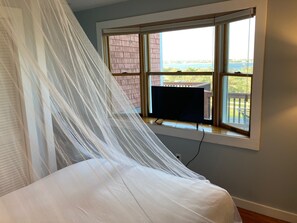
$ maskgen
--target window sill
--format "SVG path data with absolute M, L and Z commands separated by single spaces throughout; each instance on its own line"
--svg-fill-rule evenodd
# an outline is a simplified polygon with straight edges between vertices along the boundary
M 237 133 L 221 128 L 210 125 L 205 125 L 203 124 L 199 125 L 198 130 L 196 128 L 196 124 L 194 123 L 179 122 L 179 121 L 164 120 L 161 125 L 155 123 L 156 118 L 150 118 L 146 117 L 142 119 L 147 123 L 151 130 L 156 134 L 164 135 L 169 136 L 199 141 L 202 137 L 202 133 L 204 128 L 205 134 L 204 142 L 206 142 L 223 145 L 254 150 L 259 150 L 259 143 L 255 140 L 254 140 L 247 136 Z

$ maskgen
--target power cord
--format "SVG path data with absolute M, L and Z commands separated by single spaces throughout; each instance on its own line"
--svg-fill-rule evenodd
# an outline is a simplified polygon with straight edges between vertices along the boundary
M 194 157 L 186 164 L 186 166 L 187 168 L 189 164 L 196 159 L 196 158 L 199 154 L 201 149 L 201 145 L 205 136 L 205 132 L 203 128 L 203 134 L 199 144 L 198 150 Z
M 155 124 L 157 124 L 157 125 L 162 125 L 163 122 L 163 120 L 159 121 L 160 119 L 158 118 L 154 122 Z M 159 121 L 159 122 L 158 121 Z

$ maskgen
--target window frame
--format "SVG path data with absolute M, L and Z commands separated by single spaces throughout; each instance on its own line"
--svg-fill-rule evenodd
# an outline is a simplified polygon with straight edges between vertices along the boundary
M 249 137 L 244 137 L 224 136 L 210 133 L 206 135 L 205 141 L 226 145 L 238 147 L 247 148 L 254 150 L 258 150 L 260 146 L 261 115 L 262 95 L 262 88 L 264 64 L 265 36 L 266 28 L 267 0 L 231 0 L 231 1 L 193 7 L 145 15 L 107 21 L 97 23 L 98 50 L 101 55 L 103 51 L 102 42 L 102 30 L 117 27 L 119 28 L 128 26 L 132 27 L 139 24 L 147 24 L 157 22 L 165 22 L 171 20 L 183 19 L 200 16 L 206 16 L 210 14 L 228 12 L 242 10 L 249 8 L 255 8 L 257 12 L 255 40 L 254 65 L 254 74 L 252 84 L 251 106 L 250 133 Z M 201 134 L 201 132 L 196 133 L 192 131 L 185 134 L 185 130 L 163 128 L 159 126 L 151 126 L 155 133 L 197 140 L 196 136 Z M 220 97 L 219 92 L 214 92 L 214 100 L 216 100 Z M 220 116 L 221 109 L 214 111 L 219 118 Z M 220 66 L 215 72 L 222 73 L 223 71 Z M 224 45 L 220 43 L 216 46 L 216 50 Z M 147 71 L 147 68 L 143 69 L 144 73 Z M 220 120 L 213 120 L 216 122 L 220 122 Z M 222 87 L 221 86 L 215 87 L 213 89 Z M 147 75 L 143 75 L 146 80 Z M 217 81 L 213 81 L 217 84 Z M 217 101 L 213 103 L 218 103 Z
M 221 93 L 220 104 L 220 109 L 219 122 L 219 126 L 225 129 L 239 133 L 245 135 L 250 136 L 250 130 L 248 131 L 246 131 L 242 129 L 234 127 L 233 126 L 223 122 L 223 99 L 223 78 L 226 77 L 250 77 L 251 79 L 251 84 L 253 81 L 253 76 L 252 74 L 238 73 L 233 73 L 223 72 L 219 74 L 220 82 Z M 250 110 L 251 108 L 252 102 L 252 98 L 250 95 Z M 251 129 L 251 120 L 249 123 L 249 129 Z M 252 85 L 251 87 L 251 96 L 252 94 Z
M 227 124 L 223 122 L 223 96 L 224 98 L 223 91 L 223 81 L 224 77 L 228 76 L 229 77 L 250 77 L 251 79 L 251 85 L 250 106 L 250 115 L 251 117 L 252 103 L 252 97 L 253 87 L 252 82 L 253 84 L 254 71 L 250 74 L 251 73 L 246 73 L 236 72 L 232 73 L 228 71 L 228 59 L 229 49 L 228 51 L 229 45 L 229 38 L 230 23 L 226 23 L 228 24 L 224 24 L 222 31 L 223 38 L 222 39 L 224 43 L 223 44 L 224 49 L 223 52 L 222 59 L 223 67 L 222 72 L 219 73 L 219 83 L 221 91 L 220 99 L 220 103 L 219 110 L 220 108 L 219 115 L 219 126 L 224 128 L 228 130 L 234 131 L 240 133 L 244 135 L 250 136 L 251 128 L 251 119 L 249 122 L 249 131 L 246 131 L 242 129 Z M 239 21 L 241 20 L 236 20 Z
M 115 77 L 125 77 L 134 76 L 139 77 L 139 81 L 140 97 L 140 115 L 142 115 L 143 109 L 144 108 L 143 104 L 143 100 L 145 96 L 143 95 L 142 86 L 144 85 L 143 82 L 143 78 L 141 78 L 143 75 L 143 62 L 142 51 L 141 47 L 143 43 L 142 39 L 142 35 L 137 33 L 133 33 L 138 35 L 139 43 L 139 72 L 132 73 L 132 72 L 113 73 L 111 74 Z M 107 35 L 109 36 L 104 36 L 104 58 L 103 58 L 105 62 L 111 71 L 111 64 L 110 51 L 109 46 L 110 48 L 109 41 L 109 37 L 113 35 Z M 126 35 L 124 34 L 117 34 L 120 35 Z
M 212 78 L 212 98 L 214 98 L 214 93 L 215 89 L 214 89 L 215 65 L 215 53 L 216 39 L 214 35 L 213 51 L 214 57 L 213 59 L 214 69 L 213 71 L 196 71 L 190 72 L 186 71 L 166 72 L 162 71 L 158 72 L 150 70 L 151 66 L 150 55 L 150 46 L 149 35 L 154 33 L 156 32 L 150 32 L 148 33 L 143 35 L 147 35 L 147 39 L 148 39 L 147 43 L 145 47 L 147 48 L 147 67 L 146 78 L 148 83 L 146 87 L 148 88 L 147 93 L 147 104 L 145 104 L 146 111 L 145 116 L 150 117 L 151 117 L 151 113 L 149 111 L 150 103 L 149 98 L 150 100 L 149 93 L 150 95 L 149 84 L 149 80 L 150 76 L 175 76 L 173 75 L 182 76 L 211 76 Z M 216 26 L 214 25 L 204 26 L 204 25 L 200 27 L 201 23 L 205 23 L 206 24 L 206 22 L 198 22 L 201 20 L 192 20 L 194 21 L 190 21 L 186 24 L 192 23 L 194 23 L 188 26 L 192 28 L 197 28 L 213 27 L 214 31 L 215 34 L 216 32 Z M 206 119 L 204 118 L 203 124 L 207 124 L 214 125 L 213 113 L 214 105 L 214 100 L 212 100 L 212 102 L 211 106 L 212 110 L 211 112 L 212 116 L 211 119 Z M 186 30 L 186 29 L 179 27 L 179 29 L 176 29 L 172 28 L 172 31 L 182 30 Z M 158 33 L 162 33 L 163 32 L 162 28 L 159 28 L 160 29 Z M 202 19 L 202 21 L 209 21 L 209 19 Z M 195 22 L 199 26 L 197 27 L 196 27 Z M 182 25 L 182 22 L 178 23 Z M 208 22 L 207 22 L 208 25 L 210 23 Z M 162 27 L 162 25 L 158 26 Z

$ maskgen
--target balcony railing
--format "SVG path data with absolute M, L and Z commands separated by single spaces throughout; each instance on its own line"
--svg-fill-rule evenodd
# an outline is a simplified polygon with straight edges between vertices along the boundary
M 248 129 L 249 127 L 250 109 L 250 94 L 244 93 L 229 93 L 227 99 L 227 107 L 225 111 L 225 117 L 223 117 L 224 123 L 232 125 L 243 129 Z M 208 91 L 204 91 L 204 115 L 206 119 L 211 119 L 211 114 L 212 96 L 212 92 Z
M 227 107 L 224 113 L 225 114 L 224 121 L 227 124 L 235 125 L 240 126 L 249 126 L 250 108 L 250 94 L 244 93 L 229 93 L 227 97 Z M 163 86 L 178 87 L 200 87 L 204 88 L 204 119 L 212 119 L 212 98 L 213 96 L 210 90 L 210 83 L 185 82 L 163 82 Z
M 227 116 L 226 120 L 228 123 L 248 125 L 249 124 L 250 112 L 250 94 L 244 93 L 229 93 L 228 96 L 228 103 Z

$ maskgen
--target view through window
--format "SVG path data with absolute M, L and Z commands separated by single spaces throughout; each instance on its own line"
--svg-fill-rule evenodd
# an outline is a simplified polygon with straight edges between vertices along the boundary
M 157 53 L 156 49 L 158 50 L 160 57 L 159 62 L 160 66 L 155 66 L 157 57 L 155 55 L 157 54 L 150 54 L 150 61 L 152 61 L 150 69 L 153 75 L 150 75 L 149 90 L 151 86 L 180 87 L 195 87 L 204 88 L 204 118 L 211 121 L 212 115 L 212 78 L 214 70 L 214 61 L 215 29 L 214 27 L 207 27 L 205 28 L 198 28 L 174 31 L 165 32 L 149 35 L 149 44 L 150 52 L 154 52 Z M 150 112 L 152 112 L 152 107 L 150 103 Z M 159 43 L 157 48 L 155 45 Z M 150 101 L 151 103 L 151 93 L 150 95 Z
M 223 87 L 222 108 L 222 123 L 245 131 L 249 131 L 250 125 L 250 116 L 251 100 L 252 82 L 254 50 L 255 24 L 255 18 L 252 18 L 229 23 L 227 31 L 228 40 L 227 61 L 227 72 L 224 74 L 222 83 Z
M 139 113 L 146 113 L 141 108 L 148 109 L 148 114 L 152 112 L 151 91 L 151 86 L 178 87 L 198 87 L 204 89 L 204 122 L 232 129 L 237 129 L 246 134 L 249 134 L 250 128 L 250 117 L 253 70 L 255 23 L 255 17 L 222 24 L 195 28 L 161 32 L 140 34 L 135 33 L 122 35 L 107 35 L 108 41 L 109 65 L 111 71 L 129 99 Z M 220 40 L 215 39 L 218 31 L 217 26 L 225 27 Z M 223 52 L 216 50 L 218 42 L 223 44 L 220 48 Z M 219 113 L 219 117 L 216 117 L 217 123 L 213 123 L 213 117 Z M 148 84 L 142 88 L 149 92 L 141 92 L 141 86 Z M 141 99 L 142 95 L 147 97 L 144 103 Z M 214 103 L 214 95 L 218 95 L 215 105 Z M 147 41 L 139 41 L 142 38 Z M 214 113 L 214 107 L 218 112 Z M 144 55 L 141 57 L 142 50 Z M 216 85 L 213 80 L 217 81 Z

